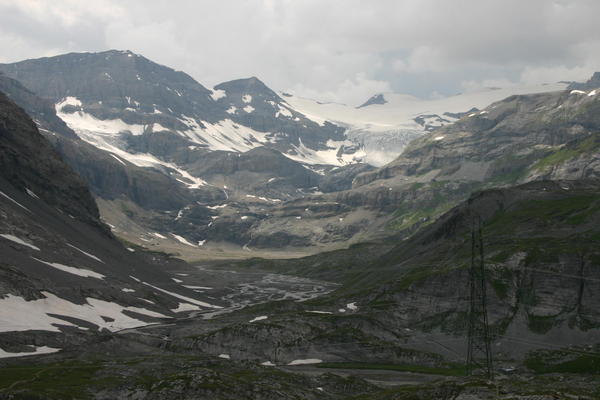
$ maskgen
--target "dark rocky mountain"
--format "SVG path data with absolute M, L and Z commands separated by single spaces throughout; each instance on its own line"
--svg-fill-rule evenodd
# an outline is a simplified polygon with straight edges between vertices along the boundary
M 0 71 L 21 83 L 39 96 L 53 102 L 73 129 L 99 130 L 117 135 L 123 130 L 149 141 L 154 140 L 153 133 L 168 132 L 172 135 L 162 136 L 172 147 L 182 149 L 192 145 L 199 149 L 236 151 L 243 151 L 259 146 L 275 147 L 281 151 L 296 154 L 296 148 L 306 146 L 315 151 L 329 148 L 327 141 L 344 141 L 343 129 L 330 124 L 319 125 L 294 110 L 282 99 L 256 78 L 244 79 L 219 84 L 212 92 L 184 73 L 157 64 L 133 52 L 112 50 L 100 53 L 77 53 L 0 65 Z M 153 154 L 169 160 L 169 154 Z M 146 146 L 150 151 L 154 146 Z
M 393 162 L 379 169 L 356 176 L 353 190 L 337 194 L 336 201 L 356 206 L 366 205 L 395 211 L 392 225 L 397 229 L 404 229 L 416 224 L 428 222 L 477 188 L 494 187 L 544 179 L 574 179 L 597 178 L 599 168 L 598 137 L 600 100 L 598 96 L 563 91 L 543 94 L 513 96 L 491 105 L 480 112 L 464 117 L 452 125 L 441 128 L 416 140 Z
M 0 85 L 35 118 L 40 128 L 67 161 L 86 181 L 99 201 L 103 217 L 121 231 L 132 224 L 140 227 L 136 234 L 126 239 L 142 244 L 140 237 L 156 230 L 176 243 L 171 234 L 186 235 L 193 242 L 205 240 L 211 217 L 220 216 L 211 207 L 220 206 L 231 197 L 240 208 L 235 212 L 255 212 L 253 202 L 260 208 L 315 192 L 333 166 L 318 163 L 338 163 L 344 152 L 357 151 L 345 138 L 343 129 L 328 123 L 318 124 L 291 108 L 285 101 L 256 78 L 244 79 L 219 84 L 214 90 L 208 90 L 187 75 L 159 65 L 130 52 L 110 51 L 102 53 L 70 54 L 0 66 L 3 75 Z M 353 173 L 370 169 L 366 166 L 345 168 L 340 161 L 346 179 L 335 187 L 349 188 Z M 242 227 L 225 236 L 238 246 L 247 243 L 249 234 Z M 187 220 L 190 210 L 204 206 L 202 226 L 196 226 L 199 220 Z M 226 238 L 214 233 L 216 241 Z M 325 192 L 333 189 L 327 182 Z
M 600 72 L 595 72 L 591 78 L 586 82 L 582 83 L 574 82 L 569 85 L 567 89 L 570 90 L 591 90 L 600 88 Z
M 342 283 L 342 289 L 293 309 L 293 318 L 288 314 L 270 317 L 268 324 L 258 324 L 251 330 L 239 329 L 235 326 L 192 338 L 183 337 L 180 344 L 210 352 L 231 354 L 238 358 L 256 357 L 281 362 L 296 356 L 296 344 L 301 343 L 310 348 L 308 356 L 332 362 L 407 362 L 405 357 L 424 363 L 435 363 L 433 354 L 443 355 L 446 360 L 460 362 L 466 346 L 466 316 L 469 305 L 469 268 L 471 264 L 471 232 L 474 218 L 481 218 L 484 238 L 488 308 L 497 363 L 520 363 L 536 356 L 528 351 L 539 348 L 561 348 L 577 343 L 579 350 L 596 344 L 600 339 L 599 287 L 600 281 L 598 236 L 599 200 L 599 180 L 538 181 L 503 189 L 492 189 L 476 193 L 407 240 L 392 239 L 357 245 L 350 248 L 293 260 L 250 260 L 240 264 L 251 270 L 259 266 Z M 250 336 L 264 340 L 263 346 L 244 348 Z M 336 342 L 345 343 L 343 352 L 334 346 Z M 274 325 L 278 327 L 276 336 L 270 334 Z M 321 315 L 311 315 L 308 310 L 318 310 Z
M 0 98 L 0 116 L 2 123 L 0 132 L 2 140 L 0 150 L 0 165 L 3 178 L 14 187 L 24 192 L 27 189 L 40 194 L 42 200 L 50 205 L 87 223 L 99 223 L 99 213 L 92 197 L 84 183 L 60 158 L 54 149 L 39 133 L 27 114 L 3 94 Z
M 35 121 L 40 131 L 61 155 L 66 162 L 82 177 L 94 195 L 109 200 L 124 197 L 143 207 L 155 208 L 161 210 L 181 207 L 193 200 L 192 193 L 186 190 L 185 185 L 156 170 L 143 168 L 115 157 L 82 140 L 57 116 L 51 101 L 42 99 L 27 89 L 19 82 L 0 74 L 0 90 L 7 94 L 15 103 L 24 108 Z M 169 192 L 169 197 L 163 194 Z
M 108 51 L 100 53 L 71 53 L 59 56 L 24 61 L 12 64 L 4 64 L 0 68 L 6 75 L 19 81 L 39 96 L 51 100 L 55 103 L 68 96 L 76 97 L 83 102 L 85 111 L 99 119 L 110 119 L 123 118 L 125 122 L 132 124 L 147 124 L 151 121 L 160 121 L 167 125 L 176 124 L 166 108 L 160 107 L 166 104 L 181 115 L 201 115 L 202 119 L 210 122 L 217 121 L 223 114 L 210 97 L 211 92 L 186 74 L 152 62 L 144 57 L 128 51 Z M 150 118 L 147 114 L 154 114 L 156 107 L 165 111 L 167 116 Z
M 248 79 L 240 79 L 223 83 L 215 86 L 213 95 L 235 122 L 261 132 L 270 133 L 267 137 L 272 143 L 268 145 L 293 155 L 299 154 L 294 148 L 290 148 L 290 142 L 296 146 L 302 145 L 315 150 L 329 150 L 328 141 L 345 141 L 344 129 L 327 122 L 321 126 L 295 110 L 278 95 L 257 78 L 253 77 Z
M 375 94 L 365 102 L 361 105 L 356 108 L 361 108 L 366 107 L 370 105 L 374 105 L 379 104 L 379 105 L 388 103 L 384 96 L 384 94 Z
M 174 317 L 177 311 L 213 307 L 199 300 L 197 293 L 176 283 L 168 271 L 190 269 L 186 264 L 158 253 L 147 254 L 133 248 L 126 249 L 99 219 L 98 209 L 83 180 L 63 162 L 58 153 L 38 131 L 36 125 L 25 112 L 4 95 L 0 94 L 0 343 L 4 352 L 15 353 L 46 351 L 83 341 L 104 329 L 114 330 L 143 325 L 149 322 Z

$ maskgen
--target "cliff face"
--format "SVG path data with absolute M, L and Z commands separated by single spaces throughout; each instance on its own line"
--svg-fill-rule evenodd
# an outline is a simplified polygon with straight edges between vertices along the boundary
M 0 92 L 0 176 L 21 190 L 29 189 L 40 196 L 48 203 L 73 216 L 94 224 L 99 224 L 99 214 L 95 203 L 83 180 L 68 167 L 52 147 L 39 133 L 36 126 L 31 120 L 24 110 L 17 106 Z
M 79 175 L 64 162 L 53 147 L 39 132 L 35 124 L 24 111 L 0 92 L 0 348 L 3 352 L 27 355 L 42 346 L 51 347 L 55 351 L 93 338 L 105 329 L 114 331 L 128 327 L 144 325 L 153 319 L 173 316 L 178 309 L 178 298 L 185 295 L 193 303 L 197 293 L 180 285 L 175 286 L 167 269 L 172 268 L 187 268 L 184 262 L 171 260 L 163 254 L 147 254 L 123 246 L 99 219 L 98 209 L 90 192 Z

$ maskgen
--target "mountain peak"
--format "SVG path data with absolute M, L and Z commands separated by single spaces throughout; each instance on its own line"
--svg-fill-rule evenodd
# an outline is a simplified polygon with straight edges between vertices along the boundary
M 586 82 L 582 83 L 578 82 L 574 82 L 570 84 L 567 88 L 567 90 L 588 90 L 600 88 L 600 72 L 595 72 L 590 79 Z
M 264 84 L 261 80 L 254 76 L 250 77 L 233 80 L 221 83 L 213 88 L 217 90 L 234 91 L 241 91 L 264 92 L 269 92 L 274 93 L 268 86 Z
M 366 107 L 370 105 L 376 105 L 374 104 L 381 105 L 382 105 L 388 102 L 387 101 L 382 93 L 380 93 L 374 95 L 370 98 L 364 103 L 356 108 L 361 108 Z

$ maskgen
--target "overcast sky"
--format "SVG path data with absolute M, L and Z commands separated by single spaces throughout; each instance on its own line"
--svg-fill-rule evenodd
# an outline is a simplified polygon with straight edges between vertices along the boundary
M 425 97 L 448 95 L 480 87 L 565 80 L 584 80 L 600 67 L 600 0 L 268 0 L 92 0 L 0 0 L 0 63 L 77 51 L 101 51 L 109 49 L 129 49 L 160 63 L 188 73 L 209 88 L 220 82 L 255 75 L 271 87 L 322 100 L 358 104 L 377 92 L 395 91 Z

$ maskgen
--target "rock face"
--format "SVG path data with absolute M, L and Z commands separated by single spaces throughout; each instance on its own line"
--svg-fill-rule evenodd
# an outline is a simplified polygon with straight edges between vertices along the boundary
M 71 54 L 0 66 L 3 76 L 0 83 L 36 120 L 43 131 L 67 161 L 86 181 L 101 203 L 104 216 L 119 230 L 129 230 L 132 224 L 141 226 L 141 234 L 150 230 L 162 232 L 188 235 L 195 241 L 207 239 L 207 228 L 216 229 L 225 218 L 209 226 L 211 217 L 219 217 L 219 213 L 204 208 L 201 227 L 198 219 L 188 220 L 189 210 L 223 205 L 230 198 L 240 205 L 237 211 L 252 214 L 268 206 L 316 192 L 323 177 L 334 166 L 356 161 L 354 155 L 359 150 L 344 136 L 344 129 L 329 123 L 317 123 L 297 111 L 255 77 L 222 83 L 210 91 L 187 75 L 159 65 L 131 52 L 110 51 L 102 53 Z M 237 245 L 246 243 L 250 234 L 245 231 L 248 223 L 225 236 Z M 354 175 L 363 170 L 359 167 L 346 169 L 345 182 L 338 186 L 347 188 Z M 179 216 L 176 221 L 169 218 L 171 212 Z M 225 238 L 215 231 L 213 235 L 218 240 Z M 133 236 L 126 239 L 138 242 L 141 238 Z
M 510 175 L 519 173 L 568 142 L 593 136 L 599 125 L 598 114 L 599 101 L 597 95 L 593 95 L 565 92 L 522 96 L 513 96 L 494 104 L 479 112 L 470 114 L 448 127 L 439 130 L 413 142 L 399 158 L 375 172 L 362 175 L 355 180 L 355 186 L 363 185 L 378 179 L 388 179 L 398 176 L 423 176 L 431 173 L 430 179 L 444 180 L 455 179 L 478 181 L 505 179 Z M 566 179 L 577 177 L 572 175 L 560 177 Z
M 600 72 L 595 72 L 591 78 L 586 82 L 584 83 L 580 83 L 576 82 L 572 83 L 568 86 L 568 90 L 584 90 L 586 91 L 600 88 Z
M 0 93 L 0 170 L 3 178 L 16 188 L 23 191 L 27 188 L 36 193 L 47 203 L 86 222 L 99 225 L 99 213 L 93 198 L 82 180 L 60 159 L 58 154 L 52 147 L 39 133 L 27 114 L 4 95 Z
M 192 193 L 186 190 L 184 185 L 157 170 L 142 168 L 103 151 L 82 140 L 57 116 L 51 101 L 42 99 L 27 89 L 19 82 L 0 74 L 0 90 L 4 91 L 14 102 L 24 108 L 28 115 L 33 117 L 40 131 L 50 142 L 63 158 L 83 179 L 94 195 L 109 200 L 124 197 L 128 198 L 138 205 L 161 210 L 181 207 L 193 200 Z
M 110 232 L 109 228 L 100 221 L 98 209 L 90 192 L 80 177 L 61 159 L 58 153 L 38 131 L 36 125 L 23 110 L 0 92 L 0 344 L 3 350 L 12 353 L 32 352 L 32 346 L 59 349 L 66 345 L 80 342 L 104 329 L 114 330 L 143 325 L 150 321 L 174 316 L 182 298 L 187 298 L 187 306 L 199 308 L 198 304 L 211 305 L 193 299 L 199 294 L 175 284 L 167 270 L 171 268 L 188 268 L 185 264 L 159 254 L 148 255 L 133 249 L 126 249 Z
M 215 354 L 226 353 L 239 358 L 268 359 L 283 363 L 299 357 L 298 351 L 313 358 L 334 361 L 380 362 L 384 359 L 401 363 L 411 359 L 425 364 L 438 362 L 431 352 L 453 359 L 465 353 L 466 317 L 469 305 L 469 269 L 471 262 L 471 231 L 474 217 L 481 217 L 483 234 L 488 310 L 496 357 L 522 359 L 531 348 L 593 345 L 600 340 L 600 251 L 597 245 L 600 197 L 598 180 L 572 181 L 537 181 L 515 187 L 478 192 L 409 239 L 366 244 L 302 259 L 273 261 L 270 268 L 343 283 L 341 289 L 306 305 L 281 304 L 277 307 L 252 310 L 255 315 L 269 315 L 268 319 L 247 324 L 236 324 L 177 342 L 181 346 L 199 349 Z M 249 261 L 243 265 L 252 269 L 265 261 Z M 335 343 L 344 343 L 343 352 Z M 256 346 L 243 346 L 250 341 Z
M 298 153 L 297 149 L 329 150 L 328 142 L 345 141 L 344 130 L 331 124 L 319 125 L 291 108 L 285 101 L 256 78 L 243 79 L 220 84 L 213 90 L 207 89 L 188 75 L 157 64 L 139 55 L 126 51 L 111 51 L 100 53 L 75 53 L 54 57 L 1 65 L 0 71 L 19 81 L 39 96 L 54 103 L 62 117 L 74 130 L 83 129 L 116 135 L 125 130 L 139 136 L 136 141 L 152 142 L 154 133 L 169 132 L 171 149 L 168 153 L 151 152 L 157 148 L 146 143 L 146 150 L 159 157 L 172 160 L 174 152 L 193 146 L 200 150 L 244 151 L 260 146 L 272 147 L 293 155 Z
M 371 105 L 380 104 L 386 104 L 387 102 L 383 94 L 375 94 L 364 103 L 356 108 L 362 108 Z
M 598 140 L 600 97 L 592 90 L 583 93 L 567 91 L 533 95 L 513 96 L 493 104 L 481 111 L 467 115 L 452 125 L 444 127 L 413 141 L 400 157 L 382 168 L 358 175 L 353 181 L 354 189 L 336 194 L 336 201 L 356 207 L 366 206 L 395 212 L 388 226 L 394 230 L 413 232 L 415 227 L 429 223 L 477 189 L 503 186 L 543 179 L 577 179 L 598 178 Z

